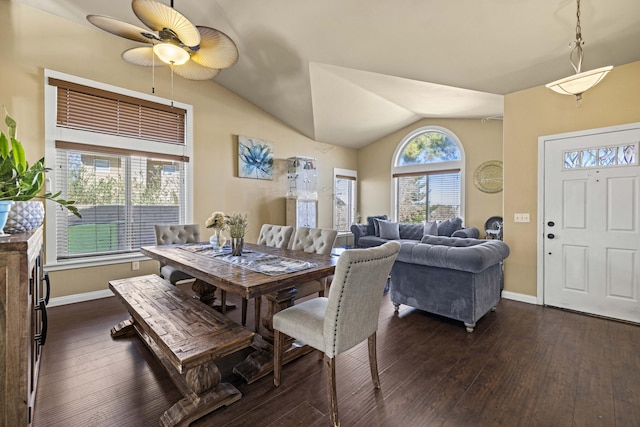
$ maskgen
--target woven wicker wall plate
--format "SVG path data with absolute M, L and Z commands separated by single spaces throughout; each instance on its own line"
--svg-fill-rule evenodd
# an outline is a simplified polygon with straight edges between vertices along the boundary
M 481 191 L 488 193 L 496 193 L 503 190 L 503 161 L 493 160 L 482 163 L 474 173 L 473 180 L 476 187 Z

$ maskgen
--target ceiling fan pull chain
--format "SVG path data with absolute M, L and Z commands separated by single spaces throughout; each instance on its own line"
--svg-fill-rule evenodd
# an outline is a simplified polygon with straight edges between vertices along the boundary
M 174 66 L 173 61 L 171 64 L 170 62 L 171 78 L 171 105 L 173 108 L 174 104 Z
M 152 90 L 152 94 L 155 94 L 155 53 L 152 52 Z

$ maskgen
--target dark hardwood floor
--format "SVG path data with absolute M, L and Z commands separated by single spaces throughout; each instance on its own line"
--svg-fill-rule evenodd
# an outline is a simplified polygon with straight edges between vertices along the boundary
M 340 417 L 343 426 L 640 426 L 640 326 L 506 300 L 501 301 L 497 310 L 480 320 L 474 334 L 468 334 L 462 324 L 403 306 L 399 316 L 393 315 L 393 306 L 385 295 L 380 315 L 378 337 L 378 360 L 382 389 L 375 390 L 371 382 L 365 342 L 337 358 L 337 385 Z M 157 426 L 160 415 L 182 396 L 138 337 L 111 340 L 108 330 L 128 315 L 115 297 L 98 300 L 49 309 L 49 332 L 42 359 L 33 427 Z M 224 375 L 244 394 L 242 399 L 195 422 L 192 426 L 330 426 L 325 387 L 324 366 L 313 353 L 283 367 L 283 385 L 275 389 L 271 375 L 247 386 L 231 373 L 232 366 L 244 356 L 238 353 L 220 363 Z M 238 308 L 229 315 L 239 322 L 240 312 Z

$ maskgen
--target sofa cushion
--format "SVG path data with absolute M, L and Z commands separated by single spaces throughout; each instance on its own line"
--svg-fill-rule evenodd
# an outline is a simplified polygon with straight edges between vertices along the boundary
M 443 221 L 438 225 L 438 231 L 437 235 L 442 236 L 446 236 L 450 237 L 456 231 L 462 228 L 462 219 L 458 217 L 452 219 Z
M 423 235 L 438 235 L 438 226 L 437 222 L 433 221 L 427 221 L 424 226 Z
M 450 220 L 444 220 L 446 221 L 441 221 L 438 225 L 437 229 L 438 231 L 437 235 L 442 236 L 446 236 L 451 234 L 449 231 L 451 227 Z
M 397 261 L 442 268 L 446 268 L 476 273 L 484 270 L 492 265 L 500 262 L 509 255 L 509 248 L 504 242 L 495 240 L 487 240 L 441 237 L 442 236 L 424 236 L 421 243 L 415 242 L 403 243 Z
M 460 217 L 456 217 L 456 218 L 450 220 L 451 228 L 451 234 L 448 235 L 450 236 L 456 231 L 461 229 L 462 227 L 462 220 Z
M 424 234 L 424 226 L 420 223 L 416 224 L 404 223 L 399 223 L 399 238 L 402 239 L 416 240 L 420 240 Z
M 383 239 L 400 239 L 399 226 L 397 222 L 393 222 L 382 220 L 378 220 L 377 222 L 379 226 L 379 237 Z
M 371 236 L 379 235 L 379 231 L 377 234 L 376 231 L 375 219 L 381 219 L 388 220 L 388 219 L 387 215 L 381 215 L 379 216 L 371 216 L 367 217 L 367 235 L 373 235 Z
M 478 229 L 474 227 L 470 227 L 466 228 L 462 228 L 454 232 L 451 236 L 452 237 L 471 238 L 478 239 L 480 234 Z

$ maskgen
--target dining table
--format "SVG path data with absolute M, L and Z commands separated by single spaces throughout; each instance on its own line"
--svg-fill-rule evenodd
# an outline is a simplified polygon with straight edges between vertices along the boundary
M 204 303 L 213 304 L 213 294 L 217 288 L 239 296 L 247 300 L 258 297 L 266 297 L 268 309 L 262 320 L 263 330 L 254 336 L 252 347 L 256 350 L 239 364 L 235 366 L 233 371 L 248 383 L 252 383 L 273 371 L 273 329 L 271 319 L 275 313 L 294 304 L 296 289 L 296 285 L 314 280 L 325 281 L 327 277 L 334 273 L 338 258 L 334 255 L 322 255 L 296 250 L 282 249 L 248 243 L 244 243 L 242 255 L 234 258 L 228 250 L 214 251 L 208 243 L 190 243 L 169 245 L 145 246 L 141 248 L 141 254 L 158 261 L 163 265 L 169 265 L 190 275 L 195 278 L 192 288 Z M 283 355 L 283 364 L 312 351 L 311 347 L 295 345 L 292 340 L 288 340 Z

